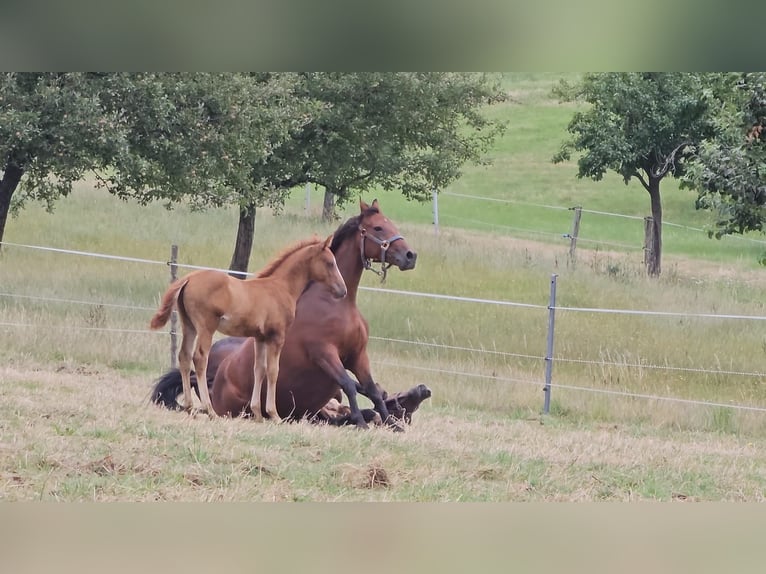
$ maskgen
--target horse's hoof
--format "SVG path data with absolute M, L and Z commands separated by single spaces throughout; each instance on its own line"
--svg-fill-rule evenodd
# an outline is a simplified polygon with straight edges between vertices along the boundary
M 389 418 L 386 425 L 389 428 L 394 432 L 406 432 L 403 424 L 399 419 Z
M 190 413 L 193 418 L 197 418 L 198 415 L 207 415 L 208 419 L 212 419 L 216 416 L 213 410 L 203 407 L 198 407 L 190 410 Z

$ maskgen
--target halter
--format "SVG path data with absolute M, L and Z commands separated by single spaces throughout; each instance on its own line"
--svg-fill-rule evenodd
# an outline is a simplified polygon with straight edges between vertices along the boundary
M 404 238 L 400 235 L 395 235 L 385 240 L 381 240 L 373 235 L 368 235 L 365 227 L 359 226 L 361 236 L 360 249 L 361 258 L 364 269 L 372 271 L 381 277 L 381 283 L 384 283 L 386 279 L 387 269 L 393 265 L 390 263 L 386 263 L 386 253 L 391 244 L 397 240 Z M 368 238 L 381 247 L 381 270 L 379 271 L 372 267 L 371 259 L 365 257 L 365 239 Z

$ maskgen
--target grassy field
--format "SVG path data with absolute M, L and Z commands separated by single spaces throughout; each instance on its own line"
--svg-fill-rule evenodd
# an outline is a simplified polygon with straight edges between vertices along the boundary
M 236 232 L 236 213 L 230 208 L 195 214 L 186 209 L 142 208 L 104 195 L 85 182 L 50 215 L 33 205 L 9 222 L 4 241 L 144 259 L 151 262 L 124 261 L 4 246 L 0 263 L 0 500 L 412 500 L 416 501 L 539 500 L 761 500 L 765 489 L 766 395 L 763 376 L 766 351 L 766 321 L 704 318 L 697 314 L 764 316 L 766 278 L 757 261 L 765 245 L 742 239 L 709 240 L 703 231 L 666 227 L 663 277 L 652 281 L 642 274 L 642 221 L 584 212 L 576 266 L 568 265 L 566 233 L 572 224 L 569 206 L 640 217 L 648 212 L 648 196 L 636 182 L 627 187 L 616 176 L 597 182 L 577 180 L 575 164 L 550 164 L 574 108 L 552 101 L 549 90 L 559 75 L 508 75 L 509 101 L 490 112 L 508 120 L 508 134 L 492 149 L 493 165 L 471 168 L 439 198 L 440 228 L 436 234 L 430 205 L 410 203 L 393 193 L 365 193 L 368 202 L 375 196 L 419 255 L 415 271 L 391 271 L 385 288 L 532 304 L 533 308 L 485 305 L 362 290 L 358 302 L 371 325 L 370 353 L 377 381 L 392 393 L 424 382 L 434 390 L 405 434 L 376 429 L 366 433 L 304 425 L 259 425 L 243 420 L 194 420 L 146 404 L 150 385 L 170 363 L 168 334 L 149 332 L 147 325 L 167 282 L 170 244 L 179 244 L 181 264 L 227 267 Z M 304 190 L 297 190 L 280 216 L 259 212 L 251 270 L 257 269 L 289 240 L 331 232 L 336 225 L 320 222 L 321 194 L 314 189 L 307 214 Z M 541 416 L 548 294 L 552 273 L 558 274 L 558 307 L 674 312 L 671 316 L 606 314 L 561 310 L 557 313 L 552 414 Z M 693 195 L 668 180 L 663 187 L 666 220 L 693 228 L 706 228 L 711 216 L 694 210 Z M 377 276 L 366 274 L 362 286 L 380 287 Z M 356 213 L 355 204 L 342 207 L 342 219 Z M 635 394 L 674 399 L 638 399 Z
M 285 425 L 259 424 L 240 419 L 193 419 L 146 405 L 146 380 L 105 369 L 60 366 L 54 369 L 31 370 L 6 367 L 0 369 L 3 384 L 0 489 L 4 500 L 105 501 L 133 500 L 262 501 L 479 501 L 688 500 L 763 500 L 765 440 L 725 433 L 659 429 L 647 424 L 576 422 L 554 416 L 541 424 L 540 416 L 510 412 L 485 411 L 444 402 L 449 390 L 434 384 L 439 400 L 415 414 L 412 427 L 402 434 L 374 428 L 368 432 L 300 424 Z

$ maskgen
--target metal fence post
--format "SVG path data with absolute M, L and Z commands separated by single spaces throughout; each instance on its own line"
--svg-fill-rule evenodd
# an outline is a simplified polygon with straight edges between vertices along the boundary
M 177 327 L 178 317 L 176 309 L 174 308 L 171 314 L 170 321 L 170 348 L 171 362 L 170 360 L 171 369 L 177 369 Z M 174 244 L 171 247 L 171 253 L 169 265 L 170 267 L 170 281 L 171 283 L 177 279 L 177 268 L 178 246 Z
M 549 312 L 546 353 L 545 360 L 545 374 L 544 401 L 543 414 L 549 414 L 550 408 L 551 384 L 553 361 L 554 335 L 557 275 L 553 274 L 551 277 L 549 307 L 548 305 Z

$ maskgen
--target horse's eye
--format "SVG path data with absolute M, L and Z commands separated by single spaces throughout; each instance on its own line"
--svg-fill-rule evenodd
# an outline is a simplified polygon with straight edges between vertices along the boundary
M 375 226 L 374 229 L 375 231 L 379 232 L 383 230 L 382 227 L 378 226 Z

